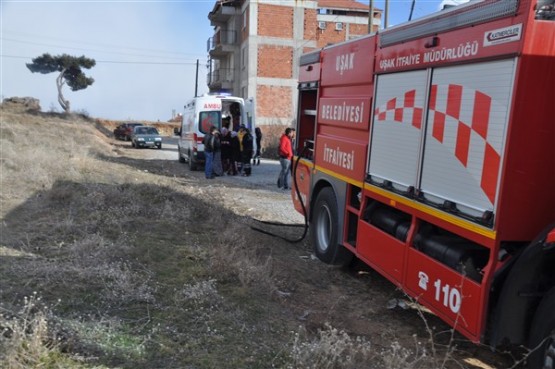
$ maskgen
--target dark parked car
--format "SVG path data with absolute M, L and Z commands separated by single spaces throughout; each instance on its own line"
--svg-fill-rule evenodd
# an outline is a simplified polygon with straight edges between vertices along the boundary
M 162 146 L 162 138 L 156 128 L 147 126 L 139 126 L 134 128 L 131 136 L 132 146 L 136 148 L 147 147 L 156 147 L 161 150 Z
M 132 140 L 131 139 L 131 134 L 133 133 L 133 129 L 138 126 L 142 126 L 144 124 L 140 123 L 123 123 L 116 127 L 113 132 L 116 139 L 128 141 Z

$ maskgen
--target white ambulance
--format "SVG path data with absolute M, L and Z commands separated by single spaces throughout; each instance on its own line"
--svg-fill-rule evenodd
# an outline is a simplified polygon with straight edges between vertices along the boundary
M 191 170 L 195 170 L 205 162 L 203 139 L 213 125 L 220 130 L 222 127 L 222 118 L 226 117 L 230 117 L 230 125 L 229 129 L 236 131 L 243 125 L 248 128 L 253 136 L 254 154 L 256 151 L 256 141 L 254 138 L 255 121 L 254 116 L 254 98 L 245 99 L 224 94 L 206 94 L 202 96 L 193 98 L 184 105 L 184 111 L 181 128 L 175 132 L 178 136 L 178 160 L 183 163 L 188 162 Z

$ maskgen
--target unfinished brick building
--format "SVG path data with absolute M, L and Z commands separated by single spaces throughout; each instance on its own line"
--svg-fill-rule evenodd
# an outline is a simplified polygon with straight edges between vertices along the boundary
M 208 17 L 214 29 L 214 36 L 208 40 L 209 70 L 207 81 L 210 91 L 225 91 L 237 96 L 255 98 L 257 122 L 260 125 L 290 125 L 295 119 L 294 114 L 297 101 L 297 93 L 296 84 L 299 58 L 301 54 L 331 44 L 355 38 L 368 33 L 368 6 L 353 0 L 218 0 Z M 374 9 L 373 32 L 379 28 L 381 19 L 381 9 Z

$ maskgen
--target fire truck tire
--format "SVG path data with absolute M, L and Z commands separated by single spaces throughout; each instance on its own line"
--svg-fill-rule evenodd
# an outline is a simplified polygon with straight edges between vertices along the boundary
M 316 255 L 322 262 L 333 265 L 344 266 L 349 265 L 353 258 L 353 254 L 344 247 L 339 244 L 338 221 L 338 209 L 336 196 L 332 188 L 326 187 L 320 191 L 316 199 L 312 215 L 312 220 L 310 226 L 311 241 Z
M 555 369 L 555 288 L 552 288 L 544 297 L 540 303 L 534 317 L 530 333 L 529 346 L 532 349 L 537 348 L 528 358 L 527 362 L 530 369 Z

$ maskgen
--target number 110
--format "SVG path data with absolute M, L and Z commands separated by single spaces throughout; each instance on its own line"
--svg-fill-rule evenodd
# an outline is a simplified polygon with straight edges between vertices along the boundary
M 459 312 L 462 300 L 460 291 L 456 288 L 452 288 L 449 284 L 442 285 L 442 281 L 439 279 L 437 279 L 434 284 L 435 290 L 435 298 L 437 302 L 442 302 L 444 306 L 449 308 L 455 314 Z M 443 299 L 440 298 L 443 296 Z

